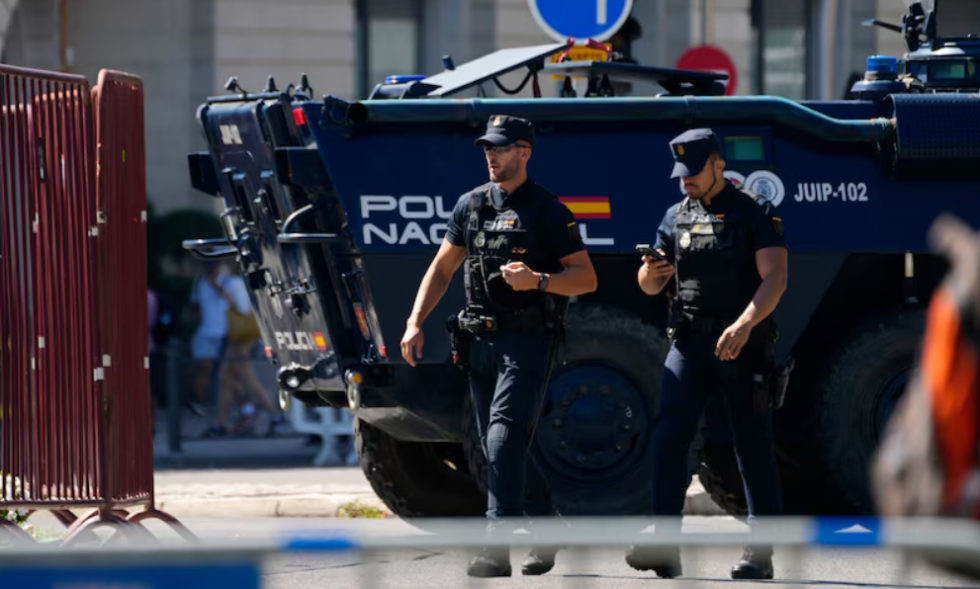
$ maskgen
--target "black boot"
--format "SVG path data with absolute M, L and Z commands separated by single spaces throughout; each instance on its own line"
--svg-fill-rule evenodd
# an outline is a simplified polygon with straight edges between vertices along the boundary
M 773 579 L 774 572 L 772 562 L 772 547 L 748 546 L 744 550 L 742 558 L 731 570 L 731 575 L 733 579 Z
M 652 546 L 640 547 L 630 546 L 626 553 L 626 562 L 632 568 L 643 571 L 652 570 L 661 578 L 674 578 L 682 575 L 682 570 L 679 547 L 658 547 Z
M 506 547 L 493 547 L 491 548 L 485 548 L 469 563 L 467 574 L 472 577 L 507 577 L 511 576 L 512 572 L 510 561 L 510 550 Z
M 549 547 L 536 547 L 531 549 L 527 557 L 522 564 L 522 574 L 531 576 L 544 574 L 550 571 L 554 567 L 557 548 Z

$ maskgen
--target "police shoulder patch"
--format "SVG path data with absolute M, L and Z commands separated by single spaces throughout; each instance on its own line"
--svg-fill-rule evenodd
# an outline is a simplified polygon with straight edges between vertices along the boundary
M 784 229 L 782 219 L 772 215 L 771 220 L 774 230 L 778 236 L 783 237 L 784 235 Z

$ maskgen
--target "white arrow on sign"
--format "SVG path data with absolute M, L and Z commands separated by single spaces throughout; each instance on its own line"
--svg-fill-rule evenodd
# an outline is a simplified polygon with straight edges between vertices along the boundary
M 607 4 L 607 0 L 597 0 L 597 24 L 603 25 L 607 23 L 607 15 L 608 9 Z

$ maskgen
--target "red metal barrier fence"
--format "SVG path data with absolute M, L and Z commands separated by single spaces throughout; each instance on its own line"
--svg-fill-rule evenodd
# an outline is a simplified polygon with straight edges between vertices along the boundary
M 151 395 L 148 375 L 149 359 L 146 282 L 131 278 L 146 275 L 146 205 L 145 162 L 143 144 L 143 101 L 141 80 L 130 76 L 103 71 L 93 92 L 98 147 L 96 181 L 96 200 L 99 213 L 102 217 L 98 235 L 99 259 L 98 279 L 103 329 L 100 335 L 100 344 L 106 355 L 104 386 L 111 418 L 107 421 L 108 446 L 114 455 L 107 457 L 106 472 L 107 495 L 120 502 L 152 500 L 153 482 L 152 425 Z
M 162 519 L 187 538 L 194 537 L 173 518 L 155 509 L 153 491 L 152 420 L 149 382 L 146 267 L 146 202 L 142 83 L 138 77 L 102 70 L 97 87 L 91 90 L 86 78 L 0 65 L 0 377 L 0 509 L 50 510 L 70 529 L 66 543 L 87 534 L 94 525 L 115 524 L 127 535 L 148 533 L 138 522 L 150 518 Z M 0 527 L 23 539 L 25 531 L 0 517 Z M 70 510 L 77 508 L 96 509 L 79 519 Z M 130 515 L 123 507 L 146 505 L 146 510 Z

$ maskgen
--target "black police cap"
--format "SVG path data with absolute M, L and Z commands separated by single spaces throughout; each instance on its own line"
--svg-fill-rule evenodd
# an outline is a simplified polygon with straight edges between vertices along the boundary
M 478 146 L 486 143 L 497 146 L 509 145 L 521 140 L 532 146 L 536 143 L 532 123 L 528 120 L 507 115 L 490 115 L 487 125 L 486 133 L 473 143 Z
M 675 164 L 672 171 L 671 178 L 695 176 L 702 171 L 710 155 L 715 152 L 722 153 L 722 147 L 719 139 L 711 129 L 703 128 L 688 130 L 670 141 L 670 145 Z

